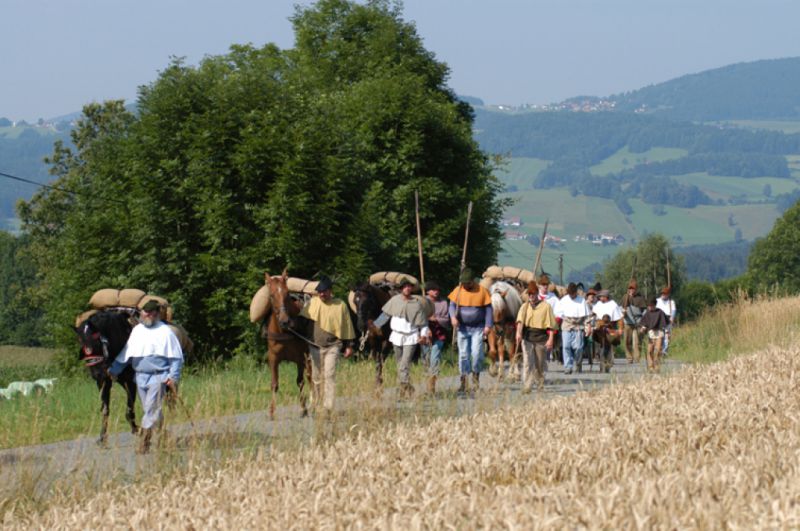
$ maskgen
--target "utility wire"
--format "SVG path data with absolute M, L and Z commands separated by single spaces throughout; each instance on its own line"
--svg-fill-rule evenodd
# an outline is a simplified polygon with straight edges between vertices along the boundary
M 25 183 L 30 184 L 50 190 L 60 191 L 76 197 L 80 195 L 76 192 L 63 188 L 38 182 L 20 177 L 3 172 L 0 172 L 0 177 L 4 177 L 13 180 Z M 125 202 L 114 198 L 103 197 L 102 200 L 125 205 Z

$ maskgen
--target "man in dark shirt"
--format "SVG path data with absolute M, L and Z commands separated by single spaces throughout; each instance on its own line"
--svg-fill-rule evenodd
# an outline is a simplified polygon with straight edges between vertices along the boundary
M 642 334 L 647 333 L 649 341 L 647 352 L 647 357 L 648 371 L 653 372 L 658 372 L 660 368 L 660 360 L 662 343 L 664 336 L 664 332 L 668 325 L 668 320 L 664 312 L 656 307 L 656 299 L 653 298 L 647 302 L 647 309 L 642 316 L 638 326 Z

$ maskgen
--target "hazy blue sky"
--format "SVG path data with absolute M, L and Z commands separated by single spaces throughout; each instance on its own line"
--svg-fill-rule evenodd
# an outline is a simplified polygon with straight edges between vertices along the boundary
M 488 103 L 546 103 L 581 94 L 604 95 L 630 90 L 685 74 L 738 62 L 800 55 L 797 27 L 800 16 L 800 0 L 405 0 L 405 19 L 415 21 L 428 49 L 451 67 L 450 85 L 457 93 L 480 97 Z M 78 111 L 84 103 L 114 98 L 135 99 L 137 86 L 153 81 L 172 56 L 185 56 L 192 65 L 205 55 L 225 53 L 230 44 L 250 42 L 258 46 L 271 41 L 284 48 L 293 46 L 293 33 L 288 19 L 296 2 L 283 0 L 0 0 L 0 116 L 30 121 Z

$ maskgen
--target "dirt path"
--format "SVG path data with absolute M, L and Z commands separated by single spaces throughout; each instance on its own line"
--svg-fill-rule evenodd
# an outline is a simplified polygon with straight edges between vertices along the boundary
M 0 497 L 7 488 L 19 491 L 20 487 L 42 494 L 49 492 L 54 485 L 97 485 L 109 479 L 134 480 L 164 469 L 168 465 L 186 461 L 197 454 L 188 450 L 203 449 L 203 457 L 222 458 L 244 451 L 262 451 L 266 448 L 282 449 L 304 444 L 322 437 L 337 437 L 356 430 L 374 429 L 385 423 L 422 421 L 439 416 L 462 415 L 491 411 L 500 407 L 530 403 L 534 408 L 537 401 L 594 390 L 607 385 L 632 381 L 645 376 L 643 364 L 632 365 L 619 360 L 610 374 L 600 374 L 597 364 L 581 373 L 563 374 L 560 364 L 550 363 L 544 392 L 522 395 L 520 383 L 501 382 L 484 372 L 481 381 L 481 390 L 474 396 L 459 396 L 456 392 L 458 385 L 457 376 L 441 380 L 434 398 L 418 396 L 425 390 L 420 381 L 417 386 L 418 397 L 413 400 L 398 401 L 396 389 L 386 389 L 381 397 L 365 396 L 338 399 L 334 416 L 326 420 L 301 417 L 299 405 L 278 407 L 275 420 L 270 420 L 267 412 L 256 412 L 167 426 L 169 451 L 140 456 L 134 453 L 136 438 L 129 433 L 111 434 L 107 448 L 98 447 L 93 437 L 42 445 L 0 450 Z M 668 359 L 661 371 L 666 373 L 676 370 L 682 364 Z

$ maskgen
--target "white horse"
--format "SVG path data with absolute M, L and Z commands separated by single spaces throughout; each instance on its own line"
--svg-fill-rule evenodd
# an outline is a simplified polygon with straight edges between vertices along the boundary
M 512 374 L 519 373 L 515 370 L 517 362 L 517 349 L 514 324 L 518 313 L 523 303 L 519 293 L 515 287 L 509 283 L 501 280 L 493 283 L 490 287 L 494 324 L 487 339 L 491 364 L 489 370 L 491 375 L 499 374 L 500 378 L 503 378 L 506 348 L 508 348 Z

